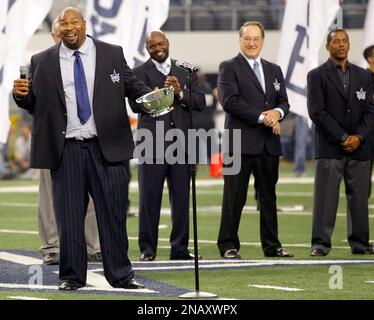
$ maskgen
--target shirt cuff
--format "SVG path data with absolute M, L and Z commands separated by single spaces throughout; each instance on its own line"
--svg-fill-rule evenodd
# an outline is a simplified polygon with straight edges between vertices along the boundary
M 356 134 L 356 135 L 359 139 L 361 144 L 362 143 L 364 142 L 364 137 L 360 134 Z
M 348 134 L 347 133 L 343 133 L 345 134 L 340 138 L 341 140 L 341 142 L 343 142 L 348 138 Z
M 284 116 L 284 111 L 280 108 L 275 108 L 274 110 L 279 112 L 281 116 L 279 120 L 282 120 Z
M 265 117 L 263 114 L 261 114 L 258 119 L 258 123 L 261 124 L 262 124 Z

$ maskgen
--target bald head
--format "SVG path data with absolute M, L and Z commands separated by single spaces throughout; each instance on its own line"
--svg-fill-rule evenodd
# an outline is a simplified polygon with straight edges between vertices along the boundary
M 81 12 L 78 8 L 72 7 L 68 7 L 63 9 L 59 16 L 60 35 L 63 42 L 67 47 L 73 50 L 78 50 L 82 46 L 85 41 L 86 37 L 86 23 Z
M 64 17 L 65 13 L 69 11 L 73 12 L 79 16 L 80 16 L 81 19 L 84 20 L 83 14 L 82 14 L 81 10 L 75 7 L 67 7 L 63 9 L 60 13 L 58 17 L 58 20 L 60 20 Z
M 157 62 L 162 63 L 168 58 L 169 54 L 169 42 L 165 34 L 161 31 L 153 31 L 148 34 L 148 35 L 146 39 L 146 47 L 148 52 L 152 59 L 156 60 Z

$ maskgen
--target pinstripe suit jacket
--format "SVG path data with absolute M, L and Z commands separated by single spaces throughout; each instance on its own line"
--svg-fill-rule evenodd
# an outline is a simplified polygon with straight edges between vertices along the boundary
M 93 101 L 93 114 L 101 149 L 106 160 L 110 162 L 117 162 L 132 158 L 134 146 L 133 140 L 125 104 L 125 97 L 133 100 L 151 91 L 146 85 L 135 77 L 125 61 L 122 48 L 93 39 L 96 49 L 96 66 Z M 29 111 L 34 116 L 33 121 L 31 155 L 31 167 L 53 169 L 57 167 L 63 154 L 67 122 L 66 106 L 63 85 L 60 68 L 59 53 L 59 44 L 31 57 L 30 72 L 29 71 L 30 90 L 27 98 L 20 100 L 14 99 L 18 106 Z M 110 76 L 115 69 L 120 75 L 120 82 L 113 82 Z

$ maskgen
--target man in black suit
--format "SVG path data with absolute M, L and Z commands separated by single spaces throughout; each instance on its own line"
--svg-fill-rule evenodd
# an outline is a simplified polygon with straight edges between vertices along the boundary
M 221 103 L 226 114 L 225 127 L 231 134 L 234 129 L 241 129 L 241 164 L 240 173 L 233 175 L 224 174 L 224 185 L 221 224 L 217 244 L 222 257 L 226 259 L 239 259 L 240 242 L 238 235 L 239 225 L 242 211 L 246 202 L 248 186 L 250 175 L 254 174 L 259 197 L 260 215 L 260 234 L 262 246 L 265 256 L 270 257 L 292 257 L 291 253 L 283 249 L 278 237 L 276 197 L 275 190 L 278 177 L 279 157 L 282 153 L 280 139 L 280 121 L 286 116 L 289 110 L 288 100 L 282 72 L 280 67 L 261 58 L 260 54 L 263 47 L 265 34 L 263 26 L 259 22 L 249 21 L 242 26 L 239 33 L 240 47 L 240 53 L 232 59 L 225 61 L 220 65 L 218 79 L 218 89 Z M 228 152 L 233 154 L 235 151 L 230 144 Z
M 158 117 L 152 117 L 145 113 L 135 105 L 133 105 L 134 111 L 140 112 L 138 122 L 138 130 L 147 129 L 152 135 L 152 141 L 150 146 L 153 150 L 152 155 L 147 155 L 140 160 L 144 163 L 139 164 L 138 175 L 140 204 L 139 213 L 139 245 L 141 254 L 140 261 L 151 261 L 155 259 L 157 252 L 158 230 L 164 182 L 167 179 L 172 219 L 172 229 L 170 237 L 171 250 L 169 259 L 178 260 L 184 260 L 193 258 L 188 249 L 189 233 L 189 197 L 190 167 L 186 160 L 188 142 L 185 138 L 191 125 L 190 120 L 190 109 L 201 110 L 205 107 L 205 96 L 194 73 L 191 78 L 192 98 L 190 102 L 187 89 L 187 72 L 181 68 L 176 66 L 176 61 L 169 58 L 169 42 L 164 33 L 160 31 L 152 31 L 146 39 L 146 47 L 151 59 L 133 69 L 135 75 L 151 88 L 174 87 L 173 111 Z M 182 162 L 171 163 L 167 153 L 168 148 L 177 142 L 179 151 L 182 156 Z M 183 140 L 168 141 L 162 137 L 173 132 L 179 133 Z
M 110 45 L 86 36 L 86 23 L 79 9 L 69 7 L 63 10 L 59 16 L 59 23 L 62 42 L 32 57 L 28 79 L 15 79 L 13 92 L 16 103 L 33 114 L 33 133 L 31 159 L 31 167 L 51 169 L 53 198 L 60 243 L 60 279 L 59 290 L 75 290 L 86 285 L 87 257 L 84 229 L 84 223 L 88 201 L 88 193 L 93 197 L 98 222 L 105 277 L 113 287 L 135 289 L 144 287 L 133 280 L 132 265 L 127 255 L 128 245 L 125 214 L 128 190 L 127 183 L 129 172 L 125 169 L 124 161 L 132 157 L 134 146 L 124 100 L 126 96 L 133 100 L 150 91 L 141 81 L 137 80 L 127 65 L 121 47 Z
M 330 57 L 327 62 L 309 72 L 307 79 L 307 99 L 309 115 L 315 125 L 315 153 L 316 163 L 311 256 L 326 256 L 331 249 L 331 240 L 338 206 L 340 181 L 344 178 L 348 212 L 348 240 L 353 254 L 374 254 L 374 249 L 369 243 L 368 198 L 368 190 L 370 175 L 370 158 L 369 137 L 373 124 L 374 109 L 370 76 L 367 71 L 347 61 L 350 46 L 348 34 L 343 28 L 330 31 L 327 37 L 326 49 L 329 51 Z
M 363 55 L 368 64 L 368 68 L 367 70 L 371 76 L 373 92 L 374 90 L 374 45 L 372 45 L 364 49 Z M 372 172 L 372 170 L 374 163 L 374 127 L 370 135 L 370 142 L 371 162 L 371 167 L 370 172 Z M 369 181 L 369 198 L 371 195 L 372 187 L 371 178 Z

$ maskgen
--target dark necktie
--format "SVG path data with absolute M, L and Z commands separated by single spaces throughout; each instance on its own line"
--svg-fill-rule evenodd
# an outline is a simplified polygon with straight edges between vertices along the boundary
M 91 116 L 91 112 L 89 99 L 87 85 L 83 65 L 78 51 L 75 51 L 74 54 L 75 58 L 74 67 L 74 80 L 76 96 L 78 117 L 79 117 L 81 124 L 85 124 Z

